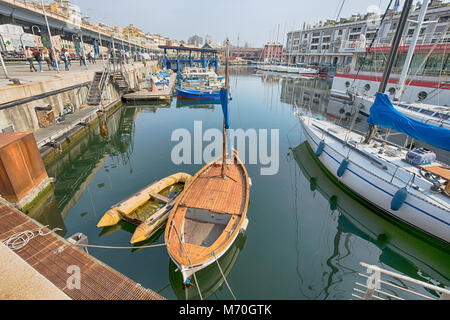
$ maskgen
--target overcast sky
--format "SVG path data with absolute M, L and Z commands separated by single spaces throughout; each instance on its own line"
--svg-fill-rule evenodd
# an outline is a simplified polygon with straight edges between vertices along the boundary
M 268 41 L 277 41 L 285 43 L 286 32 L 302 27 L 304 22 L 311 24 L 328 19 L 335 19 L 343 1 L 345 1 L 340 17 L 347 17 L 357 13 L 366 13 L 368 8 L 379 7 L 383 13 L 390 0 L 220 0 L 85 0 L 72 0 L 71 2 L 79 6 L 84 14 L 90 16 L 92 21 L 98 21 L 123 27 L 132 24 L 146 32 L 157 33 L 178 40 L 186 40 L 195 33 L 203 38 L 208 34 L 212 36 L 214 44 L 221 43 L 228 36 L 232 44 L 237 44 L 238 34 L 240 39 L 239 43 L 242 47 L 246 42 L 251 46 L 259 47 Z

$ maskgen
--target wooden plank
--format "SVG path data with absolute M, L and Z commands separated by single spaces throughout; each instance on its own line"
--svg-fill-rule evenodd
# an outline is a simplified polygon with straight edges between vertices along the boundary
M 149 195 L 154 198 L 162 202 L 166 203 L 170 203 L 172 200 L 169 198 L 154 192 L 149 192 Z

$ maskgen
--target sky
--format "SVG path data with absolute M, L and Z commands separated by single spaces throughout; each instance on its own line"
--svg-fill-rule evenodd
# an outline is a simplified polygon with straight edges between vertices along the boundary
M 173 39 L 187 41 L 190 36 L 197 35 L 204 37 L 211 34 L 214 44 L 222 43 L 228 36 L 232 45 L 237 45 L 244 46 L 246 42 L 251 47 L 260 47 L 269 41 L 285 42 L 287 32 L 300 29 L 304 23 L 311 24 L 329 19 L 335 19 L 343 2 L 344 3 L 340 17 L 347 17 L 357 13 L 365 14 L 369 8 L 379 7 L 384 12 L 390 0 L 221 0 L 101 0 L 71 0 L 72 3 L 79 6 L 83 14 L 89 16 L 91 21 L 101 22 L 122 27 L 132 24 L 146 32 L 163 35 Z

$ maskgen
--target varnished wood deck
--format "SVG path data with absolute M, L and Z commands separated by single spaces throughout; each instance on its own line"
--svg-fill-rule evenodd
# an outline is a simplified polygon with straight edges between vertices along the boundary
M 240 162 L 227 166 L 226 179 L 222 179 L 220 166 L 211 165 L 204 168 L 195 176 L 190 184 L 181 195 L 168 222 L 165 237 L 166 242 L 169 240 L 168 250 L 170 255 L 180 264 L 185 266 L 198 264 L 211 257 L 212 253 L 216 255 L 226 247 L 235 237 L 240 230 L 240 226 L 245 219 L 249 200 L 249 193 L 248 176 L 244 166 Z M 205 210 L 221 214 L 228 214 L 232 215 L 230 220 L 224 231 L 210 247 L 205 247 L 189 243 L 185 243 L 181 244 L 179 240 L 184 225 L 187 208 L 193 208 Z M 212 229 L 206 226 L 202 231 L 207 232 Z M 172 221 L 176 228 L 171 228 Z M 193 231 L 184 229 L 184 232 Z
M 99 261 L 82 250 L 74 247 L 69 247 L 60 253 L 55 253 L 58 249 L 69 244 L 64 239 L 53 233 L 43 237 L 37 237 L 33 239 L 22 249 L 15 251 L 15 253 L 72 299 L 77 300 L 163 300 L 164 298 L 152 291 L 144 288 L 115 270 Z M 16 233 L 28 230 L 34 230 L 42 227 L 41 225 L 19 211 L 6 205 L 1 199 L 0 202 L 0 242 L 5 240 Z M 80 267 L 81 285 L 80 290 L 67 288 L 67 279 L 72 275 L 67 272 L 67 268 L 72 265 Z M 48 234 L 49 230 L 46 227 L 43 232 Z

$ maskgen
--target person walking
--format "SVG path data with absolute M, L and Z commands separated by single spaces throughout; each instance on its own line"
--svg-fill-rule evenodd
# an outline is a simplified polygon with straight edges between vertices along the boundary
M 40 50 L 36 47 L 34 49 L 33 55 L 38 63 L 39 64 L 40 72 L 43 72 L 42 63 L 42 54 Z
M 80 49 L 79 53 L 80 57 L 80 66 L 85 66 L 86 68 L 86 62 L 84 58 L 84 54 L 83 49 Z
M 65 66 L 65 71 L 69 71 L 69 67 L 70 59 L 69 54 L 67 50 L 63 48 L 61 52 L 61 60 L 64 62 Z
M 58 70 L 62 69 L 61 68 L 61 53 L 57 48 L 55 54 L 56 54 L 55 61 L 56 65 L 58 66 Z
M 92 64 L 96 64 L 95 54 L 93 50 L 91 50 L 89 54 L 90 56 L 91 62 Z
M 42 56 L 43 60 L 47 63 L 49 71 L 51 71 L 53 69 L 52 64 L 52 62 L 50 58 L 50 54 L 48 49 L 46 48 L 44 48 L 42 52 Z
M 30 68 L 30 72 L 37 72 L 37 69 L 35 67 L 33 63 L 33 57 L 34 59 L 33 53 L 30 48 L 31 47 L 26 47 L 26 49 L 24 53 L 25 55 L 25 57 L 29 63 Z

